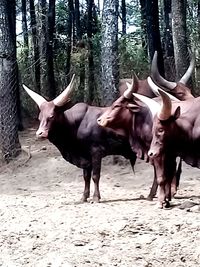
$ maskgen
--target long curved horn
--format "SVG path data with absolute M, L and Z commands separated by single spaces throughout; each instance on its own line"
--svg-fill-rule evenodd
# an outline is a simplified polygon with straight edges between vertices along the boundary
M 168 81 L 161 76 L 158 70 L 157 63 L 158 54 L 157 51 L 155 51 L 152 62 L 151 67 L 151 75 L 153 79 L 154 80 L 160 85 L 167 88 L 167 89 L 172 90 L 177 86 L 177 83 Z
M 138 93 L 133 93 L 133 95 L 145 104 L 147 105 L 151 112 L 152 113 L 152 117 L 154 117 L 160 109 L 161 107 L 159 103 L 158 103 L 154 100 L 150 98 L 143 95 L 137 94 Z
M 194 56 L 192 56 L 189 67 L 188 68 L 186 72 L 179 81 L 181 83 L 185 85 L 186 85 L 186 84 L 191 76 L 195 66 L 195 60 Z
M 22 85 L 24 89 L 35 102 L 38 106 L 40 108 L 43 103 L 47 102 L 47 100 L 35 92 L 30 89 L 25 85 L 24 84 Z
M 170 115 L 171 117 L 172 109 L 172 105 L 171 100 L 167 94 L 165 93 L 167 92 L 161 91 L 159 88 L 159 92 L 162 98 L 162 105 L 161 109 L 158 113 L 157 115 L 160 120 L 165 120 L 169 119 Z
M 177 102 L 181 101 L 177 98 L 166 92 L 155 84 L 151 78 L 152 77 L 148 77 L 147 80 L 148 83 L 150 87 L 154 93 L 155 95 L 160 96 L 159 91 L 160 89 L 160 91 L 164 91 L 170 98 L 170 99 L 174 101 L 179 101 Z
M 131 99 L 132 97 L 132 93 L 137 91 L 138 89 L 138 78 L 134 72 L 133 71 L 132 82 L 131 84 L 127 82 L 126 83 L 126 84 L 128 88 L 124 93 L 125 94 L 123 94 L 126 99 Z
M 67 87 L 64 91 L 53 100 L 53 103 L 57 106 L 62 106 L 69 100 L 69 96 L 71 93 L 73 89 L 75 80 L 75 74 L 73 74 L 72 78 L 69 85 Z

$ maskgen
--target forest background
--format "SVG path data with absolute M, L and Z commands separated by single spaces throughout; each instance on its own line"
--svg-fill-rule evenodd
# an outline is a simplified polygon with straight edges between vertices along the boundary
M 0 5 L 0 162 L 7 162 L 20 153 L 20 146 L 18 136 L 18 130 L 24 128 L 24 118 L 36 118 L 38 113 L 34 103 L 24 92 L 21 85 L 23 83 L 47 99 L 52 99 L 65 88 L 73 74 L 76 73 L 76 84 L 72 99 L 74 103 L 82 101 L 89 104 L 102 106 L 109 105 L 118 96 L 119 80 L 123 78 L 131 78 L 133 71 L 137 74 L 140 79 L 145 79 L 149 74 L 150 65 L 154 52 L 158 50 L 158 65 L 160 73 L 168 80 L 176 81 L 184 74 L 189 65 L 191 54 L 195 57 L 196 63 L 194 74 L 189 84 L 195 95 L 199 95 L 200 85 L 199 53 L 200 49 L 200 0 L 107 0 L 101 1 L 88 0 L 84 1 L 74 0 L 1 0 Z

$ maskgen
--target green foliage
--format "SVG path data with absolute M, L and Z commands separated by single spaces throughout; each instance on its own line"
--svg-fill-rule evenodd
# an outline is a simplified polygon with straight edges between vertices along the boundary
M 127 24 L 131 26 L 135 26 L 136 28 L 140 28 L 141 22 L 141 17 L 140 6 L 138 2 L 138 0 L 131 0 L 130 2 L 126 3 L 127 19 Z
M 135 32 L 127 35 L 119 40 L 119 49 L 120 69 L 120 77 L 123 78 L 130 78 L 132 75 L 133 70 L 142 80 L 142 78 L 146 78 L 149 73 L 149 63 L 144 51 L 144 50 L 141 44 L 140 32 L 137 31 Z

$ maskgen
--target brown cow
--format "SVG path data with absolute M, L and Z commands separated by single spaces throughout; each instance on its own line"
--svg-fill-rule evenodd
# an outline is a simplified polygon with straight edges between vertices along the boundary
M 133 83 L 133 79 L 134 79 L 134 84 L 133 84 L 134 88 L 134 92 L 137 93 L 150 97 L 155 97 L 157 93 L 151 90 L 149 85 L 146 79 L 144 80 L 139 80 L 135 73 L 133 73 L 133 77 L 132 79 L 120 79 L 119 84 L 119 91 L 120 95 L 124 95 L 122 94 L 131 86 L 129 85 Z
M 173 95 L 175 95 L 178 99 L 182 100 L 186 100 L 194 97 L 191 93 L 191 89 L 186 86 L 186 84 L 191 76 L 194 69 L 195 64 L 195 60 L 193 56 L 191 59 L 190 64 L 187 70 L 180 80 L 177 82 L 172 82 L 165 79 L 161 76 L 158 70 L 157 63 L 157 51 L 155 51 L 151 66 L 151 77 L 156 84 L 160 87 L 169 92 Z
M 163 91 L 159 91 L 162 98 L 162 105 L 158 107 L 157 103 L 149 105 L 149 98 L 145 102 L 145 97 L 141 100 L 148 105 L 151 110 L 154 104 L 158 112 L 157 113 L 154 118 L 153 127 L 153 136 L 150 148 L 148 154 L 153 161 L 156 169 L 157 176 L 157 180 L 159 188 L 158 195 L 159 207 L 168 206 L 170 205 L 169 201 L 171 200 L 171 184 L 175 171 L 175 165 L 176 157 L 180 156 L 186 163 L 191 165 L 191 166 L 200 168 L 200 97 L 188 99 L 189 100 L 178 102 L 172 102 L 168 96 Z M 137 95 L 137 97 L 141 97 Z
M 90 195 L 90 187 L 91 175 L 94 182 L 94 187 L 93 202 L 99 202 L 100 198 L 99 184 L 102 158 L 108 155 L 121 155 L 130 160 L 132 167 L 134 167 L 136 157 L 135 153 L 131 150 L 130 145 L 127 138 L 118 134 L 112 130 L 100 127 L 97 123 L 97 119 L 102 113 L 106 111 L 106 108 L 90 106 L 84 103 L 79 103 L 70 108 L 67 106 L 69 98 L 69 95 L 73 87 L 74 79 L 72 79 L 70 85 L 58 96 L 53 100 L 48 102 L 43 97 L 24 86 L 26 91 L 36 103 L 40 110 L 39 118 L 40 124 L 36 134 L 40 138 L 48 138 L 58 149 L 65 160 L 83 169 L 83 174 L 85 186 L 81 201 L 86 202 Z
M 97 121 L 99 125 L 110 128 L 117 132 L 117 133 L 127 137 L 129 140 L 132 150 L 136 153 L 138 158 L 144 159 L 148 160 L 147 152 L 148 152 L 152 138 L 152 128 L 153 118 L 151 113 L 146 106 L 140 107 L 135 103 L 133 103 L 133 99 L 132 94 L 135 91 L 134 86 L 130 86 L 128 90 L 125 91 L 124 95 L 120 97 L 99 117 Z M 157 188 L 156 177 L 155 175 L 154 180 L 148 199 L 152 200 L 156 193 Z M 181 161 L 177 171 L 177 182 L 178 184 L 181 172 Z M 179 100 L 174 97 L 170 96 L 174 100 Z

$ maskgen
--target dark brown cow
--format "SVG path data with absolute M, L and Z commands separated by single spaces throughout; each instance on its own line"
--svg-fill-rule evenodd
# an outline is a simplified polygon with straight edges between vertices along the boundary
M 194 98 L 179 102 L 172 102 L 168 96 L 163 91 L 159 91 L 162 98 L 162 105 L 158 107 L 156 102 L 150 105 L 145 101 L 143 96 L 143 100 L 151 109 L 155 103 L 158 109 L 153 124 L 153 136 L 150 148 L 148 154 L 155 164 L 159 189 L 158 199 L 160 207 L 169 206 L 169 202 L 171 199 L 171 182 L 175 172 L 175 165 L 176 157 L 179 156 L 189 165 L 200 168 L 200 97 Z
M 68 109 L 67 108 L 67 104 L 73 85 L 73 78 L 70 85 L 57 97 L 52 101 L 47 101 L 41 96 L 24 86 L 26 91 L 36 103 L 39 107 L 40 111 L 39 117 L 40 123 L 39 128 L 36 133 L 37 137 L 44 138 L 48 138 L 59 150 L 65 160 L 83 169 L 83 175 L 85 182 L 85 186 L 83 194 L 82 201 L 86 202 L 90 195 L 90 187 L 91 175 L 94 182 L 94 187 L 93 202 L 99 202 L 100 198 L 99 183 L 101 167 L 101 162 L 102 158 L 108 155 L 121 155 L 130 160 L 132 167 L 134 166 L 136 158 L 135 154 L 131 149 L 127 138 L 117 134 L 113 130 L 100 127 L 97 123 L 97 119 L 102 113 L 106 111 L 106 108 L 90 106 L 84 103 L 79 103 Z
M 145 80 L 141 80 L 137 78 L 137 77 L 134 72 L 132 79 L 120 79 L 119 84 L 119 91 L 120 95 L 124 95 L 123 94 L 129 87 L 130 89 L 130 84 L 132 84 L 134 78 L 134 85 L 133 83 L 134 88 L 134 92 L 137 93 L 147 96 L 151 98 L 156 96 L 157 94 L 157 93 L 151 90 L 148 83 L 146 79 Z
M 186 84 L 191 76 L 194 69 L 195 64 L 195 60 L 193 56 L 191 59 L 190 64 L 187 70 L 180 80 L 177 82 L 172 82 L 165 79 L 160 75 L 158 70 L 157 63 L 157 51 L 155 51 L 151 66 L 151 77 L 155 83 L 166 91 L 170 92 L 171 94 L 175 96 L 179 99 L 182 100 L 186 100 L 194 97 L 191 92 L 191 89 L 186 86 Z
M 130 86 L 128 90 L 120 97 L 99 117 L 97 121 L 100 126 L 110 128 L 117 132 L 117 133 L 127 137 L 129 140 L 132 150 L 136 153 L 138 158 L 145 159 L 148 161 L 148 157 L 147 153 L 150 147 L 151 142 L 152 138 L 152 127 L 153 119 L 152 115 L 150 111 L 146 106 L 140 107 L 135 103 L 133 103 L 133 98 L 132 93 L 135 91 L 134 86 Z M 157 189 L 156 177 L 155 175 L 154 180 L 148 199 L 153 199 Z M 181 162 L 177 172 L 177 181 L 178 183 L 181 171 Z M 173 100 L 177 99 L 171 96 Z

